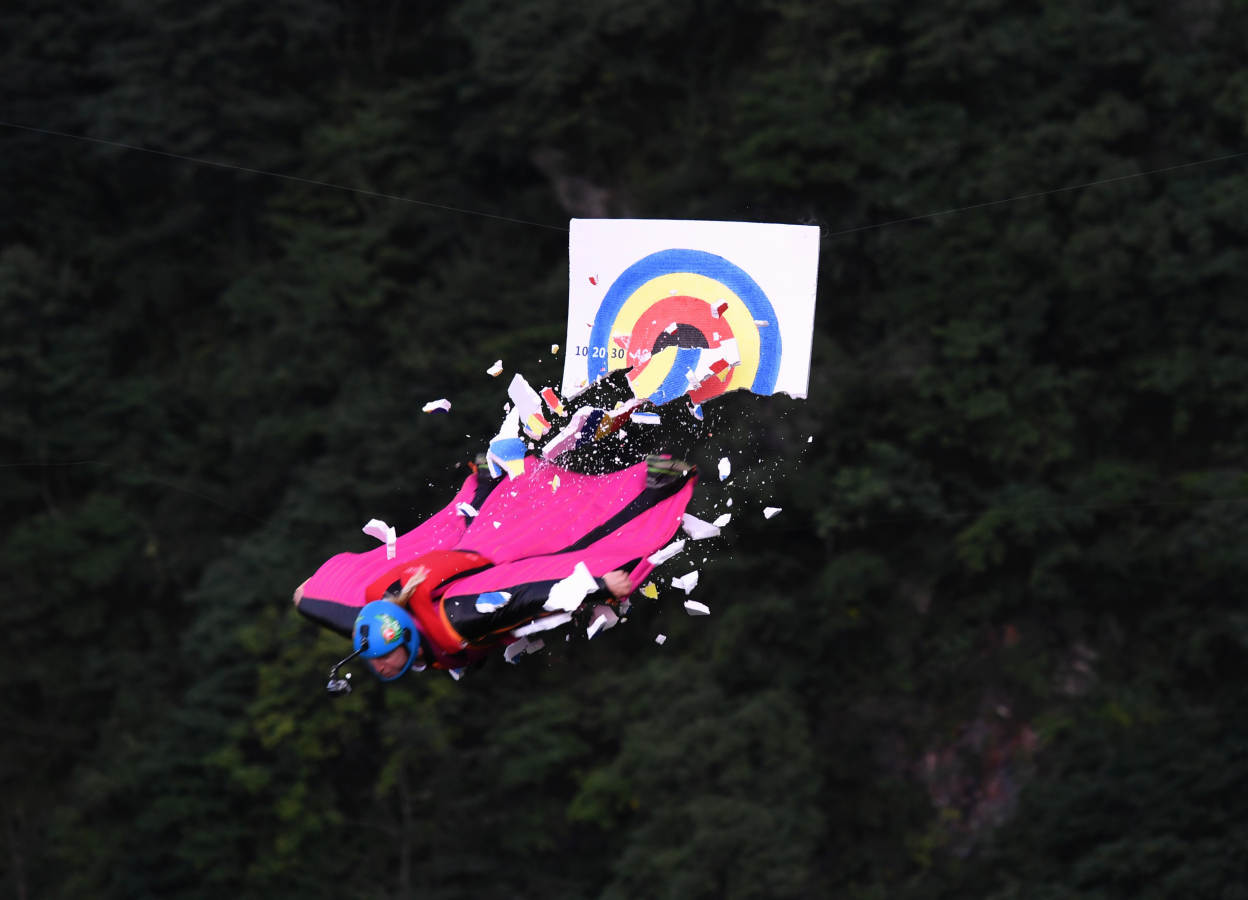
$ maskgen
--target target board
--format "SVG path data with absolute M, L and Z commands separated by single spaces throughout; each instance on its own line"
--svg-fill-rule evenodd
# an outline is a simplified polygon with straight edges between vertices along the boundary
M 665 220 L 572 219 L 570 228 L 569 311 L 563 389 L 568 396 L 614 371 L 627 368 L 634 394 L 661 404 L 686 395 L 697 404 L 731 390 L 742 389 L 765 395 L 781 392 L 800 399 L 807 396 L 818 265 L 819 231 L 815 226 L 757 223 Z

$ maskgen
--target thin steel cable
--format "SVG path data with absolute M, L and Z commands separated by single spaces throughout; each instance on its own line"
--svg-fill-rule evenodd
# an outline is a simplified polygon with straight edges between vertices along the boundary
M 70 139 L 159 156 L 189 163 L 285 180 L 297 183 L 342 191 L 372 198 L 412 204 L 454 213 L 482 217 L 517 224 L 564 232 L 569 231 L 565 227 L 527 220 L 476 210 L 436 203 L 403 196 L 354 187 L 273 171 L 259 169 L 104 139 L 4 121 L 0 121 L 0 126 L 46 135 Z
M 1231 154 L 1157 168 L 1142 172 L 1134 173 L 1018 195 L 1012 197 L 989 201 L 867 225 L 831 232 L 825 236 L 830 239 L 847 235 L 979 209 L 1094 187 L 1204 165 L 1216 163 L 1248 156 L 1248 150 Z

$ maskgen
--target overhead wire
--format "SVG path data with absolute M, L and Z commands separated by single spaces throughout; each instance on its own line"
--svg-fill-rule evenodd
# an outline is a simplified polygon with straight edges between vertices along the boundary
M 147 154 L 187 163 L 276 179 L 378 199 L 415 205 L 456 214 L 471 216 L 567 233 L 566 227 L 479 210 L 445 204 L 280 172 L 199 157 L 92 136 L 0 120 L 1 127 Z M 955 207 L 828 232 L 822 236 L 829 239 L 947 216 L 1194 168 L 1248 157 L 1248 150 L 1175 164 L 972 204 Z M 1055 511 L 1071 509 L 1104 510 L 1248 502 L 1248 498 L 1216 498 L 1120 504 L 1088 504 L 1036 507 L 1036 511 Z M 964 519 L 980 514 L 973 512 L 876 519 L 855 519 L 858 525 L 892 524 L 911 521 Z M 75 460 L 71 461 L 26 461 L 0 464 L 0 468 L 28 468 L 61 467 L 108 463 L 102 460 Z M 162 484 L 189 493 L 229 510 L 229 505 L 168 481 Z M 1029 505 L 1009 509 L 1032 510 Z M 843 367 L 850 372 L 857 367 Z M 234 510 L 249 518 L 254 516 Z
M 232 171 L 284 180 L 305 185 L 336 190 L 367 197 L 421 206 L 442 211 L 485 218 L 517 224 L 564 232 L 568 230 L 564 227 L 477 210 L 443 204 L 404 196 L 355 187 L 269 170 L 260 169 L 111 140 L 4 121 L 0 121 L 0 126 L 44 135 L 64 138 L 163 157 L 174 160 Z

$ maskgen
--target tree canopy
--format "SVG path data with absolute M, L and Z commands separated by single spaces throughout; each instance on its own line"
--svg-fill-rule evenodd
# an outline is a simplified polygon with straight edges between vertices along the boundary
M 66 9 L 20 0 L 0 11 L 0 160 L 0 571 L 3 575 L 0 895 L 31 897 L 848 898 L 1248 897 L 1242 875 L 1248 771 L 1244 678 L 1248 620 L 1238 589 L 1248 576 L 1248 204 L 1244 4 L 926 2 L 456 1 L 425 9 L 396 3 L 102 2 Z M 553 384 L 564 326 L 570 215 L 818 223 L 822 261 L 809 401 L 729 395 L 711 408 L 716 435 L 699 464 L 733 452 L 738 515 L 701 569 L 710 618 L 688 619 L 670 588 L 614 631 L 511 666 L 493 661 L 461 682 L 426 676 L 328 701 L 322 680 L 345 644 L 295 616 L 289 594 L 330 553 L 369 546 L 358 527 L 374 515 L 408 528 L 445 503 L 496 424 L 504 392 L 482 372 L 495 358 Z M 451 416 L 420 416 L 422 402 L 452 395 Z

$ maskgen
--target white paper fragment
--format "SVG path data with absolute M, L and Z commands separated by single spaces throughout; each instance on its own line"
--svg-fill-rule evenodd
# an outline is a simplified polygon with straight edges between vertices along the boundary
M 456 681 L 459 681 L 462 677 L 464 673 L 464 667 L 460 667 L 458 668 L 447 669 L 447 673 Z
M 581 430 L 592 411 L 592 407 L 584 406 L 577 410 L 569 422 L 552 438 L 545 445 L 541 454 L 547 459 L 552 459 L 566 451 L 572 449 L 577 445 Z
M 731 521 L 731 514 L 725 513 L 717 517 L 713 523 L 714 527 L 722 529 L 724 527 Z
M 652 425 L 659 425 L 661 421 L 660 415 L 652 412 L 639 412 L 633 414 L 631 418 L 632 422 L 637 424 Z
M 672 543 L 648 557 L 648 562 L 656 566 L 661 564 L 683 551 L 686 542 L 683 538 Z
M 520 412 L 518 408 L 513 407 L 508 410 L 497 434 L 490 440 L 490 445 L 498 444 L 498 449 L 506 454 L 508 458 L 514 457 L 512 441 L 516 441 L 520 426 Z M 487 460 L 490 465 L 492 477 L 498 477 L 502 472 L 508 470 L 505 459 L 492 452 L 487 452 Z M 520 471 L 524 471 L 522 465 Z
M 684 607 L 689 615 L 710 615 L 709 607 L 699 602 L 690 600 L 684 601 Z
M 543 606 L 544 610 L 553 611 L 559 610 L 570 612 L 578 608 L 587 594 L 597 590 L 598 584 L 583 562 L 578 562 L 572 574 L 553 585 Z
M 444 398 L 425 403 L 421 412 L 428 413 L 436 411 L 449 412 L 451 408 L 451 402 Z
M 518 413 L 518 419 L 521 423 L 531 415 L 541 411 L 541 399 L 538 393 L 531 387 L 523 376 L 518 373 L 513 376 L 508 388 L 508 395 Z
M 477 516 L 479 512 L 469 502 L 460 502 L 456 508 L 460 515 L 469 518 Z
M 770 519 L 782 511 L 782 508 L 776 507 L 766 507 L 763 512 L 766 519 Z
M 645 402 L 645 398 L 632 398 L 627 401 L 618 402 L 614 408 L 606 413 L 606 417 L 613 420 L 622 416 L 627 416 L 634 410 Z
M 480 594 L 475 603 L 475 608 L 477 612 L 484 613 L 490 613 L 504 606 L 508 603 L 512 596 L 510 592 L 502 591 L 494 591 L 486 593 Z
M 688 595 L 698 585 L 699 570 L 693 570 L 685 575 L 677 578 L 673 578 L 671 583 L 673 587 L 683 590 Z
M 500 522 L 496 520 L 491 524 L 497 529 L 501 527 L 501 522 Z
M 659 645 L 663 645 L 666 640 L 666 635 L 661 633 L 655 636 L 655 643 Z
M 726 457 L 719 459 L 718 468 L 719 480 L 722 481 L 726 480 L 731 474 L 731 465 L 730 460 Z
M 733 500 L 730 496 L 725 503 L 726 507 L 731 508 L 733 504 Z
M 551 344 L 551 353 L 556 354 L 559 352 L 560 346 L 559 344 Z
M 532 640 L 522 637 L 520 639 L 508 645 L 504 651 L 504 658 L 506 662 L 513 663 L 519 656 L 538 652 L 544 648 L 544 642 L 539 638 Z
M 592 639 L 597 632 L 611 629 L 620 622 L 620 618 L 610 606 L 603 604 L 597 604 L 593 611 L 595 618 L 587 630 L 587 638 Z
M 378 519 L 371 519 L 362 529 L 363 533 L 385 543 L 387 560 L 395 558 L 396 552 L 396 533 L 395 528 Z
M 569 612 L 563 612 L 541 617 L 526 625 L 516 629 L 511 633 L 517 637 L 524 637 L 530 634 L 557 628 L 571 621 L 573 615 Z
M 687 513 L 682 516 L 682 528 L 689 537 L 695 540 L 700 540 L 715 537 L 720 534 L 719 528 Z
M 813 442 L 813 434 L 812 436 L 808 436 L 807 441 L 808 444 Z
M 496 377 L 502 373 L 503 370 L 502 359 L 494 361 L 496 362 L 486 370 L 487 374 L 493 377 Z

